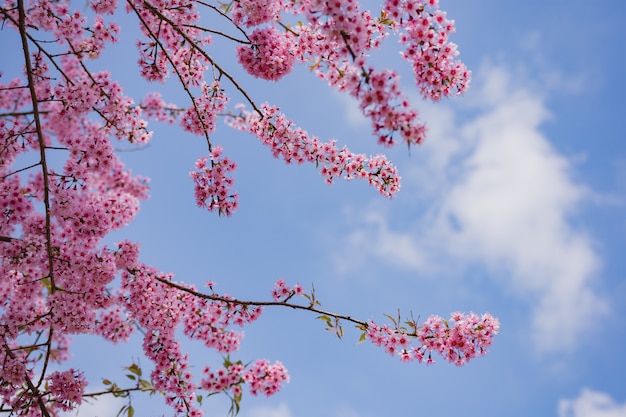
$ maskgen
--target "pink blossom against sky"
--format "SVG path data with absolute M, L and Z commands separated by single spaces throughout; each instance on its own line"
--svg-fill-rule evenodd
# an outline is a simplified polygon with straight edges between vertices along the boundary
M 381 196 L 363 181 L 325 183 L 313 165 L 286 165 L 272 157 L 271 150 L 250 134 L 228 128 L 218 118 L 212 140 L 229 160 L 236 162 L 237 211 L 227 219 L 198 208 L 190 172 L 207 147 L 200 138 L 169 124 L 151 121 L 152 140 L 143 150 L 119 153 L 135 174 L 150 177 L 150 199 L 142 202 L 136 220 L 110 237 L 112 242 L 124 238 L 140 241 L 142 260 L 197 286 L 214 279 L 216 290 L 244 298 L 269 298 L 277 278 L 309 288 L 313 282 L 323 307 L 380 322 L 398 310 L 425 319 L 431 314 L 489 311 L 500 319 L 501 332 L 486 356 L 461 368 L 441 361 L 432 366 L 403 363 L 368 344 L 356 344 L 360 333 L 348 327 L 342 342 L 324 329 L 324 322 L 301 312 L 266 309 L 260 319 L 247 327 L 236 360 L 264 357 L 281 371 L 284 364 L 291 381 L 271 399 L 244 394 L 242 417 L 372 417 L 428 415 L 626 417 L 625 363 L 619 356 L 625 343 L 626 277 L 626 148 L 623 143 L 626 87 L 623 80 L 626 8 L 621 2 L 545 1 L 520 2 L 441 0 L 440 5 L 457 24 L 452 38 L 474 78 L 466 95 L 424 104 L 407 64 L 399 56 L 400 49 L 374 54 L 374 62 L 400 69 L 400 90 L 419 112 L 428 129 L 423 145 L 387 147 L 378 145 L 368 121 L 360 116 L 359 101 L 333 91 L 299 64 L 274 69 L 291 72 L 278 82 L 256 80 L 239 67 L 233 44 L 215 39 L 211 46 L 257 101 L 274 103 L 311 135 L 369 157 L 384 152 L 397 167 L 403 186 L 392 200 Z M 78 338 L 73 367 L 83 370 L 91 388 L 97 387 L 101 376 L 124 383 L 123 367 L 139 354 L 140 343 L 104 349 L 92 338 Z M 121 20 L 120 43 L 108 55 L 112 80 L 119 80 L 128 95 L 140 97 L 151 88 L 139 82 L 134 30 Z M 169 414 L 160 399 L 137 397 L 132 401 L 139 415 Z M 123 403 L 101 401 L 78 414 L 115 415 Z M 199 344 L 189 344 L 192 364 L 220 358 Z M 166 102 L 184 100 L 184 93 L 170 83 L 155 85 Z M 0 52 L 4 58 L 15 50 L 15 38 L 0 30 Z M 207 399 L 206 414 L 226 415 L 227 401 Z

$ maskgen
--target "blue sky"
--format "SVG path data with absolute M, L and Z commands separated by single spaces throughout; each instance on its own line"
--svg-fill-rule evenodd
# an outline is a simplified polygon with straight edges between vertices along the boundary
M 626 7 L 622 2 L 542 1 L 520 2 L 441 0 L 441 6 L 458 25 L 454 40 L 473 75 L 472 89 L 465 96 L 428 104 L 417 97 L 408 69 L 391 50 L 376 56 L 380 63 L 400 70 L 404 86 L 430 128 L 426 144 L 417 148 L 379 149 L 352 101 L 327 88 L 302 67 L 279 83 L 261 83 L 242 74 L 242 81 L 259 103 L 267 100 L 281 106 L 288 116 L 322 139 L 336 138 L 357 153 L 387 153 L 397 165 L 403 178 L 402 191 L 390 201 L 362 183 L 341 181 L 328 187 L 312 166 L 284 166 L 253 138 L 221 126 L 212 140 L 240 165 L 235 176 L 241 209 L 231 218 L 221 218 L 196 208 L 189 173 L 197 157 L 205 154 L 203 141 L 171 126 L 152 123 L 154 139 L 146 149 L 121 155 L 134 172 L 152 178 L 151 199 L 144 203 L 137 220 L 110 240 L 127 237 L 141 242 L 143 260 L 187 282 L 217 281 L 217 291 L 248 299 L 267 299 L 277 278 L 314 286 L 324 308 L 366 319 L 385 320 L 383 314 L 446 315 L 455 310 L 491 313 L 501 320 L 501 332 L 488 355 L 460 368 L 440 361 L 434 366 L 401 363 L 370 344 L 356 345 L 359 334 L 347 327 L 343 342 L 336 340 L 312 314 L 269 308 L 258 322 L 246 328 L 242 350 L 233 358 L 281 360 L 289 370 L 292 382 L 271 399 L 244 396 L 242 417 L 373 417 L 426 415 L 600 417 L 626 417 L 626 361 L 622 358 L 626 336 L 626 255 L 626 177 L 624 56 Z M 87 369 L 96 389 L 99 376 L 124 381 L 120 367 L 141 356 L 137 339 L 128 346 L 104 347 L 91 339 L 77 337 L 74 363 Z M 130 94 L 145 88 L 134 80 L 134 44 L 131 34 L 106 64 Z M 170 414 L 158 398 L 149 400 L 134 398 L 139 416 Z M 92 408 L 82 407 L 78 415 L 115 415 L 120 403 L 101 400 Z M 196 345 L 187 345 L 198 368 L 220 358 Z M 183 100 L 182 93 L 172 84 L 156 86 L 169 101 Z M 229 405 L 220 399 L 207 403 L 207 415 L 225 415 Z M 233 50 L 217 43 L 210 52 L 231 65 Z

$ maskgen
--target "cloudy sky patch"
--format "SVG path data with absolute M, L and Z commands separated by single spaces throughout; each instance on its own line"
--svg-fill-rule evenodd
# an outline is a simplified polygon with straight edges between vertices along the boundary
M 588 330 L 594 321 L 608 312 L 608 302 L 595 292 L 594 283 L 599 277 L 602 261 L 586 232 L 575 227 L 574 223 L 580 207 L 591 195 L 586 187 L 575 182 L 572 177 L 573 163 L 557 152 L 542 132 L 541 126 L 550 116 L 541 96 L 528 89 L 514 86 L 512 73 L 502 66 L 483 72 L 476 83 L 471 105 L 482 109 L 474 118 L 455 126 L 453 114 L 444 108 L 440 117 L 429 117 L 429 144 L 418 150 L 426 162 L 404 181 L 416 179 L 418 184 L 427 183 L 428 202 L 411 228 L 396 230 L 391 226 L 394 210 L 380 210 L 375 206 L 360 217 L 362 228 L 357 227 L 349 234 L 347 256 L 340 257 L 344 270 L 350 262 L 351 256 L 371 247 L 371 255 L 380 260 L 422 272 L 438 269 L 444 259 L 453 258 L 462 262 L 482 264 L 504 284 L 503 290 L 512 291 L 527 303 L 532 316 L 533 343 L 540 352 L 577 348 L 581 332 Z

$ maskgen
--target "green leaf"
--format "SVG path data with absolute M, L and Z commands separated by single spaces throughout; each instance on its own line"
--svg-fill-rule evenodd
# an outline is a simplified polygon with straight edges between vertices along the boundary
M 102 379 L 102 383 L 105 385 L 110 385 L 113 383 L 110 380 L 106 379 Z
M 119 387 L 114 383 L 110 388 L 110 390 L 113 396 L 116 397 L 122 397 L 125 395 L 125 391 L 121 391 Z
M 342 326 L 337 323 L 336 328 L 336 333 L 337 337 L 341 340 L 344 334 L 344 331 Z
M 141 379 L 138 381 L 142 391 L 146 391 L 153 390 L 153 388 L 151 382 L 143 379 Z
M 230 368 L 228 367 L 232 366 L 232 363 L 229 356 L 226 356 L 225 358 L 224 356 L 224 360 L 223 364 L 225 368 Z
M 126 369 L 132 373 L 138 376 L 141 376 L 142 374 L 141 368 L 136 364 L 134 363 L 127 367 L 124 367 L 124 369 Z
M 386 317 L 390 319 L 393 323 L 393 324 L 397 326 L 397 322 L 395 318 L 387 314 L 384 314 Z
M 230 417 L 231 416 L 236 416 L 240 411 L 240 405 L 236 395 L 236 397 L 232 400 L 231 405 L 231 406 L 228 413 Z
M 128 406 L 127 416 L 129 417 L 133 417 L 134 415 L 134 407 L 131 405 Z
M 359 340 L 358 340 L 357 344 L 363 343 L 366 339 L 366 332 L 363 332 L 360 336 Z
M 317 318 L 322 320 L 325 321 L 328 326 L 332 328 L 333 327 L 331 320 L 331 318 L 325 315 L 320 315 L 322 316 L 318 316 Z

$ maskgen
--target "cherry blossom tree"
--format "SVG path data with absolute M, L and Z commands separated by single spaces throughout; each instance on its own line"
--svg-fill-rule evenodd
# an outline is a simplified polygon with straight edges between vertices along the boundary
M 389 36 L 397 37 L 421 95 L 430 101 L 465 92 L 471 74 L 457 58 L 457 46 L 449 40 L 455 26 L 435 0 L 387 0 L 377 9 L 363 10 L 355 0 L 235 0 L 227 4 L 205 0 L 127 0 L 123 6 L 112 0 L 89 0 L 89 10 L 65 0 L 5 0 L 1 7 L 3 31 L 16 31 L 21 42 L 10 51 L 12 62 L 20 61 L 24 75 L 10 80 L 0 79 L 0 382 L 1 413 L 12 416 L 51 416 L 77 408 L 85 398 L 161 393 L 176 415 L 202 416 L 202 398 L 220 392 L 232 399 L 232 412 L 237 412 L 245 390 L 254 395 L 275 393 L 289 377 L 283 364 L 260 359 L 247 362 L 231 359 L 243 340 L 240 328 L 258 319 L 265 307 L 310 311 L 341 338 L 346 324 L 354 325 L 365 339 L 403 361 L 434 362 L 434 353 L 459 366 L 486 352 L 500 324 L 491 315 L 452 313 L 449 320 L 433 315 L 424 321 L 391 317 L 385 325 L 323 310 L 315 292 L 279 279 L 264 301 L 243 300 L 213 292 L 213 281 L 198 288 L 141 262 L 138 243 L 125 240 L 111 246 L 102 242 L 110 232 L 126 226 L 138 212 L 141 200 L 147 198 L 148 181 L 127 171 L 114 149 L 117 142 L 141 146 L 153 138 L 146 119 L 175 123 L 206 143 L 206 155 L 200 155 L 190 174 L 198 207 L 226 216 L 236 213 L 239 197 L 233 186 L 237 165 L 217 142 L 217 124 L 247 132 L 267 146 L 273 156 L 289 164 L 314 164 L 329 185 L 339 178 L 364 180 L 385 197 L 393 197 L 401 187 L 396 167 L 383 155 L 367 156 L 310 135 L 273 104 L 257 104 L 219 59 L 221 51 L 210 44 L 216 36 L 232 42 L 240 66 L 262 82 L 277 82 L 297 65 L 304 65 L 331 87 L 354 98 L 371 124 L 372 135 L 383 146 L 421 144 L 427 129 L 401 89 L 396 71 L 373 67 L 367 56 Z M 137 384 L 124 387 L 104 378 L 105 392 L 90 391 L 83 371 L 65 366 L 72 352 L 72 335 L 95 334 L 105 343 L 126 343 L 135 332 L 143 341 L 143 355 L 152 362 L 149 376 L 135 363 L 126 368 Z M 169 104 L 156 92 L 141 98 L 129 98 L 108 71 L 94 70 L 104 49 L 120 37 L 119 16 L 124 13 L 133 18 L 143 35 L 136 41 L 140 76 L 155 84 L 173 79 L 188 97 L 184 103 Z M 223 355 L 223 363 L 207 364 L 199 375 L 192 372 L 179 335 L 198 341 Z M 130 404 L 121 410 L 131 417 L 134 411 Z M 231 106 L 231 95 L 246 104 Z

